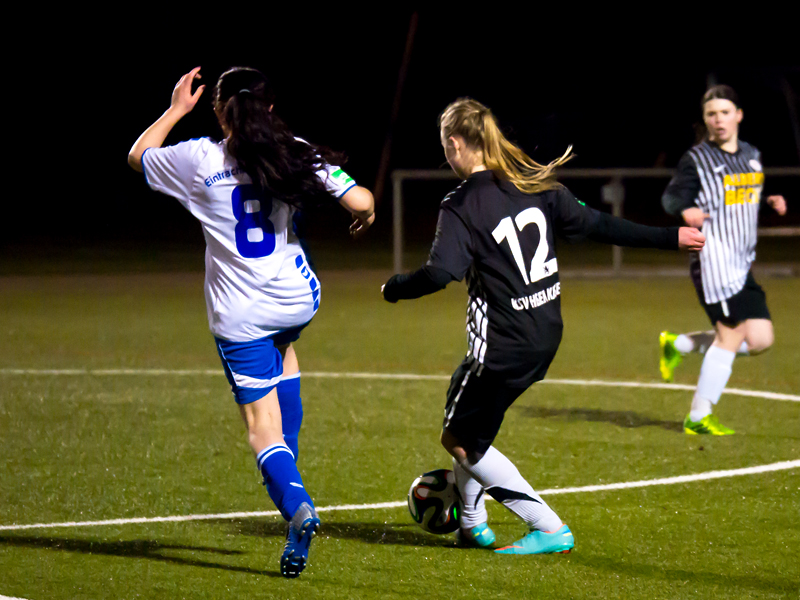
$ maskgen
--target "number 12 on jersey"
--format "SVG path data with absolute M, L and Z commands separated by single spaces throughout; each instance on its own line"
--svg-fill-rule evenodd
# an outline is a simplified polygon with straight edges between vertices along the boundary
M 512 220 L 511 216 L 503 218 L 492 233 L 494 238 L 498 244 L 507 241 L 513 257 L 526 285 L 540 280 L 553 274 L 558 271 L 557 261 L 555 257 L 547 261 L 549 247 L 547 240 L 547 223 L 545 215 L 539 208 L 531 207 L 522 211 Z M 539 242 L 530 265 L 530 271 L 526 273 L 520 242 L 517 233 L 517 229 L 521 232 L 526 226 L 533 223 L 538 226 L 540 237 Z

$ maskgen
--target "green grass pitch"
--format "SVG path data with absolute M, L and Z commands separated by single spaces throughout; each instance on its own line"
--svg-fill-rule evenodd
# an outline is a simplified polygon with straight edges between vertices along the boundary
M 313 544 L 308 568 L 297 581 L 280 578 L 278 563 L 285 529 L 278 517 L 0 531 L 0 595 L 34 600 L 92 598 L 326 598 L 624 598 L 629 599 L 800 598 L 800 469 L 664 486 L 545 496 L 575 533 L 576 549 L 569 555 L 516 557 L 455 548 L 452 537 L 428 535 L 411 522 L 406 507 L 323 512 L 321 534 Z M 0 281 L 0 526 L 273 510 L 259 478 L 205 321 L 201 274 L 157 274 L 3 277 Z M 537 384 L 511 407 L 496 443 L 538 490 L 575 487 L 750 467 L 800 458 L 800 403 L 724 395 L 716 412 L 739 433 L 729 437 L 686 436 L 681 430 L 691 391 Z M 412 480 L 423 471 L 450 465 L 437 441 L 447 383 L 443 380 L 348 379 L 310 376 L 303 379 L 305 413 L 298 461 L 308 488 L 319 507 L 403 501 Z M 302 369 L 310 374 L 353 372 L 450 375 L 465 350 L 463 284 L 422 300 L 390 305 L 379 299 L 385 272 L 322 272 L 323 296 L 320 312 L 296 346 Z M 694 331 L 708 326 L 687 279 L 562 280 L 565 337 L 548 377 L 657 383 L 657 339 L 659 330 Z M 764 356 L 737 359 L 729 387 L 800 395 L 800 279 L 763 279 L 777 333 L 774 348 Z M 212 374 L 22 374 L 12 369 L 117 369 L 210 370 Z M 524 532 L 519 520 L 492 501 L 489 519 L 501 543 L 510 543 Z M 701 358 L 689 355 L 677 373 L 677 383 L 695 384 Z

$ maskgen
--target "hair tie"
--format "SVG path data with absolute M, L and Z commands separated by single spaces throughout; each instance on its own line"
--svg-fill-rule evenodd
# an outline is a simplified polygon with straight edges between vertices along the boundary
M 245 88 L 241 89 L 240 89 L 238 93 L 242 94 L 245 93 L 252 93 L 249 89 Z

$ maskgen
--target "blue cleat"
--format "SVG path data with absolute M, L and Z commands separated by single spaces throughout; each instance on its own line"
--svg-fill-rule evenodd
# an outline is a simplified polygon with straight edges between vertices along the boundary
M 497 538 L 494 533 L 485 522 L 469 529 L 459 528 L 456 532 L 456 541 L 459 546 L 475 548 L 488 548 L 492 546 Z
M 311 541 L 318 531 L 320 521 L 314 508 L 304 501 L 293 516 L 289 523 L 289 529 L 287 533 L 287 539 L 281 559 L 281 574 L 287 578 L 297 578 L 305 568 L 308 556 L 308 552 Z
M 573 535 L 567 525 L 563 525 L 556 532 L 547 532 L 535 530 L 513 544 L 499 549 L 495 550 L 496 553 L 505 554 L 534 554 L 557 553 L 569 553 L 574 546 L 574 540 Z

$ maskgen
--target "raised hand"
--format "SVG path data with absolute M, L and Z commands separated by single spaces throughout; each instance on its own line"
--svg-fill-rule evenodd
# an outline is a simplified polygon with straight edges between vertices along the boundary
M 679 230 L 679 249 L 690 251 L 698 251 L 702 249 L 705 243 L 705 237 L 699 230 L 693 227 L 681 227 Z
M 355 239 L 360 238 L 372 224 L 374 222 L 375 216 L 373 212 L 368 218 L 364 219 L 357 217 L 354 221 L 350 226 L 349 231 L 350 235 Z
M 173 90 L 171 102 L 171 108 L 178 111 L 184 115 L 192 111 L 203 92 L 206 85 L 199 86 L 196 91 L 192 94 L 192 84 L 195 79 L 201 79 L 200 71 L 200 67 L 196 67 L 187 74 L 183 75 Z
M 128 163 L 134 170 L 142 172 L 143 168 L 141 163 L 143 154 L 148 148 L 161 146 L 171 130 L 182 117 L 191 112 L 205 89 L 204 85 L 199 86 L 195 93 L 191 92 L 192 82 L 196 79 L 201 79 L 199 66 L 182 77 L 175 87 L 172 96 L 171 104 L 165 113 L 141 134 L 132 147 L 128 156 Z

